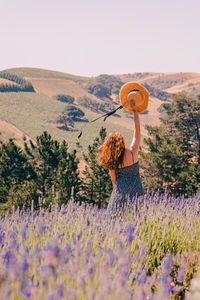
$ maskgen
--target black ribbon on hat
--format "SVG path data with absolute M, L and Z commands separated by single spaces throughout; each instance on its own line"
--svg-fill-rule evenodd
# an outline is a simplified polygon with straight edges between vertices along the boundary
M 108 113 L 102 115 L 95 119 L 91 121 L 88 122 L 91 123 L 92 123 L 98 120 L 99 119 L 104 117 L 104 121 L 106 121 L 107 118 L 113 114 L 118 110 L 123 108 L 123 107 L 121 104 L 119 107 L 112 111 Z M 78 136 L 78 140 L 82 135 L 82 129 L 79 135 Z
M 88 122 L 91 123 L 92 123 L 103 117 L 104 117 L 104 121 L 106 121 L 107 118 L 113 114 L 118 110 L 123 108 L 123 106 L 121 105 L 114 110 L 110 112 L 100 116 L 97 118 L 91 121 Z M 130 93 L 136 91 L 140 92 L 139 91 L 139 89 L 134 89 L 129 92 Z M 82 129 L 79 135 L 78 136 L 78 140 L 82 135 Z
M 132 92 L 137 91 L 139 92 L 139 89 L 134 89 L 130 91 L 129 94 Z

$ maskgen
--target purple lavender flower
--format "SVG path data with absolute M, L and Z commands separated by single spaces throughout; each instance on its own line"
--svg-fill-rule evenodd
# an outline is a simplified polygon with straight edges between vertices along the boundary
M 68 255 L 69 253 L 71 255 L 72 254 L 72 250 L 70 245 L 67 241 L 66 243 L 66 244 L 65 248 Z
M 21 292 L 25 297 L 30 298 L 32 296 L 31 289 L 31 288 L 27 279 L 23 279 L 21 282 Z
M 43 248 L 44 252 L 45 251 L 51 250 L 52 247 L 49 241 L 47 241 L 45 246 Z
M 61 252 L 61 250 L 58 246 L 54 246 L 52 249 L 52 251 L 55 256 L 59 256 Z
M 116 256 L 111 248 L 108 248 L 107 253 L 108 251 L 109 259 L 107 261 L 107 265 L 112 266 L 114 263 L 115 265 L 115 263 L 118 259 L 118 257 Z
M 178 282 L 183 282 L 184 281 L 184 277 L 185 267 L 180 267 L 178 272 L 177 277 L 176 277 Z
M 28 271 L 29 265 L 26 261 L 25 261 L 19 264 L 19 269 L 23 271 L 24 273 L 27 269 Z
M 94 273 L 94 269 L 95 268 L 91 267 L 88 269 L 88 274 L 92 275 Z
M 38 226 L 37 232 L 38 234 L 42 234 L 45 230 L 45 226 L 40 224 Z
M 77 238 L 79 241 L 82 235 L 82 231 L 81 229 L 78 235 L 77 234 Z
M 3 244 L 3 241 L 5 237 L 5 232 L 1 232 L 0 235 L 0 244 Z
M 32 296 L 31 291 L 31 290 L 27 288 L 25 289 L 21 289 L 21 292 L 25 297 L 30 298 Z
M 29 253 L 29 249 L 27 245 L 25 244 L 23 244 L 23 246 L 24 252 L 28 254 Z
M 119 281 L 121 287 L 124 287 L 126 284 L 126 280 L 121 278 Z
M 91 240 L 88 240 L 84 249 L 84 252 L 86 256 L 89 256 L 91 254 L 92 248 L 91 244 Z
M 134 227 L 131 222 L 130 224 L 129 222 L 128 226 L 127 224 L 124 230 L 124 232 L 127 238 L 127 240 L 130 244 L 133 240 L 134 238 L 133 234 L 134 232 Z
M 88 216 L 87 219 L 87 228 L 90 224 L 90 222 Z
M 24 226 L 21 231 L 20 233 L 23 240 L 26 238 L 26 227 Z
M 47 285 L 47 280 L 42 280 L 42 285 L 45 286 Z
M 12 267 L 15 263 L 15 258 L 16 260 L 15 254 L 11 251 L 9 250 L 2 256 L 3 260 L 4 263 L 7 268 Z
M 123 278 L 128 279 L 129 273 L 128 271 L 124 271 L 124 270 L 120 272 L 120 274 Z
M 17 240 L 13 240 L 9 243 L 8 248 L 11 249 L 15 249 L 19 248 L 19 244 L 15 241 Z
M 15 239 L 16 237 L 16 233 L 14 231 L 10 230 L 9 229 L 8 234 L 10 238 L 11 239 Z
M 140 285 L 144 285 L 146 283 L 147 279 L 147 275 L 145 274 L 141 276 L 137 281 L 138 284 Z
M 128 223 L 130 224 L 126 225 L 125 230 L 124 229 L 125 233 L 133 233 L 134 232 L 134 228 L 132 224 L 133 223 Z
M 134 237 L 132 233 L 128 233 L 127 238 L 128 242 L 131 243 L 133 241 Z
M 171 268 L 173 256 L 171 253 L 168 253 L 166 256 L 166 257 L 163 264 L 164 270 L 169 273 L 171 272 Z
M 62 241 L 62 239 L 64 235 L 64 233 L 62 233 L 60 234 L 56 237 L 57 242 L 58 241 Z
M 59 284 L 57 290 L 57 296 L 59 297 L 63 297 L 64 295 L 63 288 L 63 284 Z

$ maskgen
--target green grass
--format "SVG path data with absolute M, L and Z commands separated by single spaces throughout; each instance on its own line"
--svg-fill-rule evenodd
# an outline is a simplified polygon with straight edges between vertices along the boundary
M 92 124 L 80 122 L 75 123 L 76 131 L 66 131 L 56 128 L 56 118 L 60 115 L 66 104 L 58 101 L 55 99 L 39 93 L 0 93 L 0 119 L 6 120 L 14 125 L 18 128 L 24 131 L 24 133 L 34 139 L 44 131 L 48 131 L 54 139 L 61 141 L 64 139 L 67 141 L 70 151 L 76 147 L 76 142 L 79 142 L 85 151 L 88 145 L 92 143 L 94 139 L 98 134 L 102 126 L 105 127 L 108 133 L 115 130 L 121 131 L 127 141 L 127 145 L 130 144 L 132 136 L 132 131 L 125 128 L 119 125 L 115 126 L 109 119 L 105 122 L 101 119 Z M 83 109 L 88 120 L 92 120 L 99 116 L 99 114 L 94 113 L 85 109 Z M 87 124 L 83 130 L 83 136 L 78 140 L 79 131 L 85 124 Z M 120 117 L 119 119 L 119 123 L 120 125 Z
M 52 91 L 47 84 L 42 87 L 37 88 L 38 93 L 0 93 L 0 118 L 11 123 L 21 130 L 27 135 L 34 139 L 44 131 L 48 131 L 54 139 L 61 141 L 65 139 L 68 144 L 70 149 L 75 149 L 77 141 L 81 144 L 82 148 L 80 151 L 87 149 L 88 144 L 91 144 L 99 132 L 101 127 L 106 127 L 108 133 L 115 130 L 121 131 L 127 141 L 127 145 L 130 144 L 132 137 L 132 130 L 127 129 L 133 120 L 127 119 L 124 113 L 120 112 L 122 118 L 116 119 L 118 124 L 114 124 L 114 117 L 109 118 L 105 123 L 102 119 L 94 123 L 89 124 L 84 128 L 82 137 L 78 141 L 79 130 L 83 127 L 84 123 L 76 123 L 75 125 L 77 130 L 68 132 L 57 128 L 56 124 L 56 118 L 60 115 L 66 104 L 60 102 L 49 96 L 52 92 Z M 12 69 L 5 70 L 9 72 L 25 78 L 27 77 L 34 78 L 40 78 L 47 79 L 54 78 L 59 80 L 54 80 L 53 85 L 55 89 L 55 94 L 62 93 L 70 94 L 75 96 L 76 100 L 78 96 L 88 96 L 87 90 L 85 88 L 87 81 L 95 78 L 83 77 L 54 71 L 35 68 L 12 68 Z M 94 113 L 81 107 L 85 113 L 87 119 L 92 120 L 99 116 L 99 114 Z M 4 132 L 0 129 L 3 137 L 9 138 L 13 136 L 11 132 L 4 130 Z M 102 102 L 94 96 L 90 95 L 90 97 Z M 62 79 L 66 79 L 66 86 L 65 84 Z M 145 117 L 145 122 L 148 122 L 148 118 Z M 68 83 L 72 80 L 75 84 Z M 21 141 L 15 141 L 22 145 Z M 50 85 L 52 85 L 52 81 L 50 81 Z M 51 93 L 47 90 L 50 89 Z

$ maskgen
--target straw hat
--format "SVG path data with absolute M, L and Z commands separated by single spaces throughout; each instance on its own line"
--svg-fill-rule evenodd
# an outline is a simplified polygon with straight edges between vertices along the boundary
M 149 93 L 148 92 L 144 87 L 139 84 L 135 82 L 127 82 L 127 83 L 123 85 L 120 91 L 120 100 L 123 107 L 127 110 L 133 112 L 133 111 L 142 112 L 147 109 L 149 97 Z

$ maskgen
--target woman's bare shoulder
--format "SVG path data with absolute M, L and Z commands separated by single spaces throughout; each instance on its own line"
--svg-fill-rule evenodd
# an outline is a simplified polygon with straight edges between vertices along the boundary
M 127 148 L 125 148 L 124 156 L 122 165 L 118 166 L 121 167 L 127 166 L 131 164 L 132 164 L 133 157 L 133 153 L 131 149 Z

